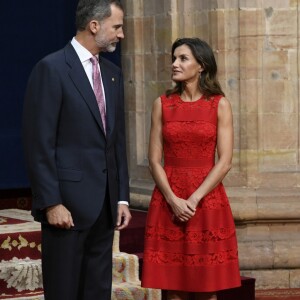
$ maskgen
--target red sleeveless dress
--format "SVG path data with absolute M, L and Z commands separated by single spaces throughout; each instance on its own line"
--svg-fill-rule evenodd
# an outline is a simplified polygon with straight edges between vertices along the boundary
M 237 242 L 233 217 L 223 185 L 220 183 L 200 201 L 194 216 L 186 223 L 173 220 L 173 212 L 156 186 L 154 190 L 149 207 L 145 232 L 145 242 L 142 281 L 142 286 L 170 290 L 177 290 L 195 292 L 209 292 L 241 286 L 238 259 Z M 202 98 L 194 102 L 185 102 L 176 94 L 167 97 L 161 95 L 163 125 L 164 169 L 171 187 L 177 196 L 186 199 L 199 187 L 214 165 L 217 133 L 217 114 L 218 104 L 222 96 L 212 96 L 209 101 Z

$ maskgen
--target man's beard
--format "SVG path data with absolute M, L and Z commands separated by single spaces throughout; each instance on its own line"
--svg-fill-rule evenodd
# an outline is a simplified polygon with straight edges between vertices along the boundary
M 99 34 L 100 35 L 96 35 L 95 40 L 95 41 L 97 45 L 101 50 L 101 51 L 106 52 L 114 52 L 116 49 L 117 42 L 112 43 L 108 43 L 105 39 L 104 37 Z
M 116 49 L 116 43 L 111 43 L 113 44 L 109 44 L 106 48 L 106 51 L 109 52 L 114 52 Z

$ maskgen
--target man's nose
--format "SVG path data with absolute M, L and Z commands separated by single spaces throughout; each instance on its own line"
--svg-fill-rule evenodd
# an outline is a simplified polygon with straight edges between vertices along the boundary
M 123 29 L 120 29 L 120 33 L 119 31 L 117 37 L 121 39 L 124 39 L 125 36 L 124 35 Z

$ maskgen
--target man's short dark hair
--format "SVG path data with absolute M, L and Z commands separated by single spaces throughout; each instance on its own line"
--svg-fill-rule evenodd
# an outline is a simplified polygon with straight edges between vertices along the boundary
M 83 31 L 86 27 L 89 22 L 94 19 L 100 22 L 107 18 L 111 16 L 111 5 L 114 5 L 123 10 L 123 7 L 119 0 L 79 0 L 77 7 L 76 14 L 76 27 L 78 31 Z

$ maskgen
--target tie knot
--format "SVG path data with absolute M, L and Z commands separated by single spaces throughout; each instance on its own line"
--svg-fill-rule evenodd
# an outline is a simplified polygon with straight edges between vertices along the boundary
M 98 63 L 98 60 L 96 56 L 94 56 L 90 58 L 90 60 L 94 66 L 95 65 Z

